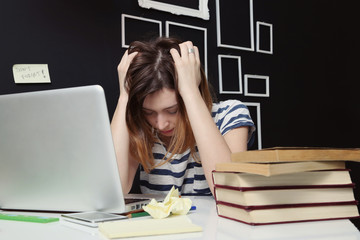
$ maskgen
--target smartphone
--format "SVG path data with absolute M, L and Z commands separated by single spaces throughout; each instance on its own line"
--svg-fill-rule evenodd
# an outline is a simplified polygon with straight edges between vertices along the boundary
M 62 219 L 67 221 L 84 225 L 92 227 L 98 227 L 98 224 L 102 222 L 119 220 L 123 219 L 127 219 L 127 217 L 125 216 L 108 213 L 104 212 L 93 211 L 91 212 L 84 212 L 78 213 L 62 214 L 61 217 Z

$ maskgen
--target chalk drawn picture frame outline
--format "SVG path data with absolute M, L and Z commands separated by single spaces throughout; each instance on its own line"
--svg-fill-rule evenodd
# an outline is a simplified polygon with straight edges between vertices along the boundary
M 255 50 L 254 31 L 253 9 L 253 0 L 248 0 L 249 2 L 249 14 L 250 18 L 249 20 L 250 24 L 249 28 L 250 42 L 250 47 L 248 47 L 237 45 L 228 44 L 223 42 L 221 36 L 221 16 L 220 11 L 221 13 L 220 4 L 220 0 L 216 0 L 216 16 L 217 46 L 220 47 L 229 48 L 234 49 L 250 51 L 254 51 Z M 233 29 L 235 28 L 230 28 Z
M 126 29 L 125 24 L 126 18 L 134 19 L 136 20 L 148 22 L 156 24 L 158 24 L 159 33 L 159 37 L 163 36 L 162 35 L 162 21 L 153 19 L 140 17 L 127 14 L 121 14 L 121 44 L 122 48 L 127 48 L 130 46 L 125 42 L 126 36 Z
M 153 8 L 153 9 L 162 11 L 169 12 L 176 15 L 182 15 L 201 18 L 201 19 L 208 20 L 210 19 L 210 16 L 208 6 L 208 0 L 198 0 L 199 4 L 198 9 L 194 9 L 178 5 L 166 3 L 152 0 L 138 0 L 138 3 L 140 7 L 146 8 L 148 9 Z
M 262 149 L 262 142 L 261 125 L 261 108 L 260 103 L 252 102 L 243 102 L 246 106 L 251 107 L 256 107 L 256 115 L 257 121 L 258 122 L 254 123 L 256 127 L 257 137 L 258 146 L 257 146 L 259 150 Z
M 269 76 L 258 75 L 246 74 L 244 76 L 244 94 L 245 96 L 262 97 L 269 97 L 270 95 L 270 83 Z M 265 92 L 263 93 L 253 93 L 249 92 L 249 80 L 251 80 L 252 79 L 263 79 L 265 82 Z
M 203 31 L 204 35 L 204 43 L 203 41 L 204 47 L 204 52 L 199 54 L 203 54 L 204 64 L 203 62 L 204 66 L 205 75 L 208 76 L 208 69 L 207 46 L 207 28 L 200 27 L 192 25 L 185 24 L 171 21 L 166 21 L 165 26 L 165 36 L 168 37 L 170 36 L 170 29 L 171 25 L 173 25 L 179 27 L 187 28 L 196 30 Z
M 257 52 L 269 54 L 273 54 L 273 25 L 269 23 L 261 22 L 257 21 L 256 24 L 256 50 Z M 269 38 L 270 36 L 269 43 L 269 50 L 265 50 L 260 48 L 260 38 L 261 40 L 260 28 L 261 26 L 265 26 L 269 28 Z
M 218 75 L 219 81 L 219 93 L 222 94 L 241 94 L 243 93 L 242 82 L 242 73 L 241 58 L 240 56 L 228 55 L 219 54 L 218 57 L 218 69 L 219 77 Z M 222 77 L 223 73 L 222 66 L 222 59 L 224 58 L 233 59 L 237 60 L 238 72 L 239 90 L 237 91 L 231 91 L 223 90 L 223 81 Z

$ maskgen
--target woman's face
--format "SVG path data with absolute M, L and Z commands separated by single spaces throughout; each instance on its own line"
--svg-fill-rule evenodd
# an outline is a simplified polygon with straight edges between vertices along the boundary
M 170 137 L 173 135 L 174 131 L 178 118 L 178 105 L 175 90 L 164 88 L 160 90 L 147 96 L 146 97 L 143 103 L 143 112 L 146 119 L 151 126 L 157 130 L 162 135 L 166 137 Z

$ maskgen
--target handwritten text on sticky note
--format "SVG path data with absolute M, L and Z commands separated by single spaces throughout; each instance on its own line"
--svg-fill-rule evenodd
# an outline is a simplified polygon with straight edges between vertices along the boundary
M 48 65 L 46 64 L 16 64 L 14 65 L 13 66 L 13 74 L 15 83 L 51 83 L 49 74 Z

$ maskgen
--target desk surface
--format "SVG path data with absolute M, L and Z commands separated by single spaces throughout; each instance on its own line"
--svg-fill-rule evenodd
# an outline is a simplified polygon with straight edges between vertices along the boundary
M 223 218 L 217 216 L 214 199 L 211 197 L 192 197 L 193 203 L 198 209 L 191 212 L 187 215 L 193 223 L 203 227 L 203 232 L 172 235 L 168 235 L 138 238 L 131 238 L 131 240 L 144 239 L 198 239 L 245 240 L 249 239 L 260 240 L 285 240 L 294 239 L 298 240 L 302 239 L 323 240 L 344 240 L 348 239 L 355 240 L 360 240 L 360 233 L 354 225 L 348 220 L 342 220 L 324 221 L 300 223 L 285 224 L 258 226 L 251 226 Z M 0 239 L 13 240 L 25 240 L 29 239 L 46 240 L 61 240 L 65 239 L 70 240 L 94 240 L 98 239 L 105 240 L 106 238 L 100 234 L 94 229 L 79 225 L 60 222 L 48 223 L 36 223 L 0 220 Z M 60 216 L 56 214 L 49 214 L 40 213 L 32 215 Z

